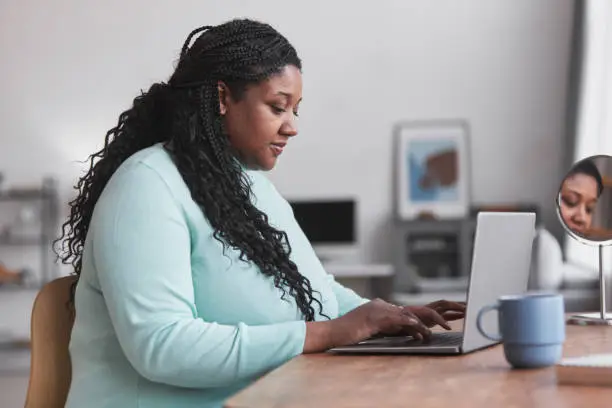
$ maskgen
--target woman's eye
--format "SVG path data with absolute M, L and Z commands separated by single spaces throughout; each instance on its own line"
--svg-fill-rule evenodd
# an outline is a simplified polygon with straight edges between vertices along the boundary
M 298 111 L 295 111 L 293 112 L 296 117 L 299 117 L 299 115 Z
M 569 198 L 563 197 L 562 198 L 563 201 L 567 206 L 572 207 L 573 207 L 577 205 L 578 204 Z
M 273 105 L 272 108 L 273 111 L 278 114 L 286 112 L 285 111 L 285 109 Z

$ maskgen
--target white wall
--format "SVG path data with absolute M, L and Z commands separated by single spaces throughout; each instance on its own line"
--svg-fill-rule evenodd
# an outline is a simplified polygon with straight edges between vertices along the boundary
M 477 202 L 534 201 L 543 205 L 553 223 L 552 205 L 560 170 L 572 2 L 555 0 L 375 1 L 310 1 L 306 2 L 226 0 L 222 2 L 141 0 L 73 1 L 0 0 L 0 142 L 0 171 L 4 171 L 9 182 L 38 182 L 44 173 L 59 176 L 65 201 L 69 199 L 73 182 L 83 168 L 79 161 L 101 146 L 105 134 L 141 88 L 147 88 L 152 81 L 167 79 L 186 35 L 196 26 L 219 23 L 234 16 L 251 16 L 272 23 L 294 43 L 304 61 L 304 100 L 301 111 L 301 135 L 292 142 L 272 176 L 280 191 L 290 197 L 355 196 L 360 201 L 359 220 L 364 260 L 388 259 L 386 227 L 391 213 L 391 125 L 399 120 L 465 117 L 472 125 L 473 197 Z

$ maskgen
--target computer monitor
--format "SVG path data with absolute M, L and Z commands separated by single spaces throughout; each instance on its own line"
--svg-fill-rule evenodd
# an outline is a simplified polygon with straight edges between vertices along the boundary
M 289 203 L 293 210 L 295 218 L 309 240 L 318 256 L 322 262 L 330 262 L 347 260 L 357 255 L 356 207 L 355 199 L 311 199 L 309 200 L 290 200 Z

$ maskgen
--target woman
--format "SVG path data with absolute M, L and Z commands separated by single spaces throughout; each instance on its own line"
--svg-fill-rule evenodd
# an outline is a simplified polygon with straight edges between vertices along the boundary
M 603 189 L 603 183 L 602 178 L 597 168 L 592 161 L 587 159 L 579 162 L 573 166 L 569 173 L 564 180 L 561 187 L 559 204 L 562 218 L 568 228 L 574 232 L 583 236 L 587 237 L 592 226 L 593 213 Z
M 339 284 L 326 274 L 295 220 L 290 207 L 261 172 L 272 169 L 291 138 L 297 134 L 296 121 L 302 92 L 301 61 L 288 41 L 270 26 L 248 20 L 234 20 L 222 25 L 197 29 L 186 40 L 177 67 L 167 83 L 157 83 L 135 100 L 132 108 L 120 115 L 118 125 L 108 132 L 104 148 L 92 156 L 90 170 L 78 183 L 79 195 L 71 204 L 71 214 L 64 227 L 65 261 L 72 263 L 79 278 L 75 293 L 76 318 L 70 346 L 74 374 L 67 407 L 220 407 L 225 399 L 262 375 L 299 354 L 325 351 L 334 346 L 358 342 L 374 335 L 405 333 L 425 338 L 435 323 L 447 328 L 446 320 L 462 317 L 465 305 L 441 301 L 421 308 L 401 308 L 379 300 L 367 301 Z

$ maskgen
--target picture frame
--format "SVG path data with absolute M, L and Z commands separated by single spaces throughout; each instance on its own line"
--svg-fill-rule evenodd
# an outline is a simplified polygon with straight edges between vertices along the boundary
M 442 219 L 456 219 L 468 216 L 471 198 L 470 149 L 470 127 L 466 120 L 458 119 L 441 120 L 401 122 L 394 125 L 395 149 L 394 175 L 395 179 L 395 203 L 396 215 L 399 219 L 408 220 L 420 218 L 427 216 Z

